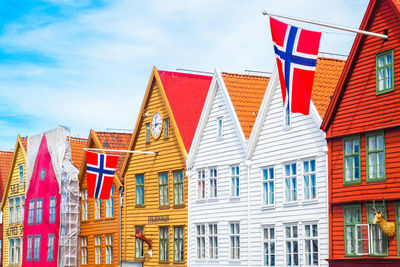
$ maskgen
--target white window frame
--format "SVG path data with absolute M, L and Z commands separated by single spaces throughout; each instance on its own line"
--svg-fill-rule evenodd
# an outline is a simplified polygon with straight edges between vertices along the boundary
M 102 205 L 102 200 L 100 199 L 95 199 L 95 219 L 99 219 L 103 218 L 101 217 L 102 213 L 101 215 Z
M 110 193 L 110 197 L 106 200 L 106 218 L 110 218 L 114 217 L 114 203 L 115 193 L 115 189 L 114 185 L 112 185 Z
M 209 197 L 210 199 L 214 199 L 218 197 L 218 168 L 216 167 L 210 167 L 208 171 L 209 175 Z
M 223 116 L 218 116 L 217 119 L 217 125 L 216 130 L 217 128 L 216 136 L 217 134 L 217 140 L 222 140 L 224 135 L 224 125 Z
M 276 266 L 276 230 L 275 225 L 266 225 L 262 227 L 262 248 L 263 262 L 263 266 Z M 271 238 L 271 229 L 273 230 L 273 234 L 274 234 L 273 238 Z M 270 252 L 267 254 L 265 249 L 267 244 L 268 248 L 268 252 Z M 271 251 L 272 245 L 273 244 L 274 251 L 272 254 Z M 266 230 L 268 234 L 267 238 L 266 236 Z M 273 255 L 273 259 L 272 261 L 272 257 Z
M 229 251 L 230 260 L 240 260 L 240 222 L 230 222 L 229 225 L 229 243 L 230 253 Z
M 86 237 L 81 237 L 81 264 L 83 265 L 87 265 L 88 263 L 88 237 L 84 236 Z
M 112 264 L 113 262 L 113 235 L 111 234 L 107 234 L 109 235 L 105 235 L 106 244 L 105 248 L 106 252 L 106 264 Z
M 206 169 L 199 169 L 197 172 L 197 199 L 200 200 L 204 200 L 206 197 L 206 188 L 205 190 L 206 184 Z
M 240 166 L 238 165 L 232 165 L 231 167 L 230 165 L 231 175 L 231 198 L 235 198 L 240 197 Z
M 196 259 L 201 260 L 205 259 L 206 257 L 206 226 L 203 222 L 203 224 L 196 224 Z
M 83 189 L 85 190 L 82 190 L 82 221 L 88 220 L 89 216 L 88 207 L 88 194 L 87 189 Z
M 292 115 L 288 108 L 284 106 L 283 107 L 283 126 L 284 130 L 288 130 L 291 129 L 292 123 Z
M 8 200 L 9 212 L 8 216 L 9 222 L 9 224 L 15 224 L 15 198 L 13 197 L 9 197 Z
M 370 224 L 356 224 L 355 227 L 355 232 L 357 233 L 359 227 L 360 229 L 361 227 L 361 233 L 363 233 L 363 229 L 365 226 L 367 229 L 367 239 L 363 239 L 359 239 L 357 234 L 356 233 L 355 236 L 355 247 L 356 245 L 355 252 L 356 252 L 355 254 L 359 256 L 372 254 L 371 253 L 371 245 L 370 243 L 372 238 L 371 237 Z M 358 249 L 358 243 L 360 242 L 364 243 L 365 240 L 366 240 L 368 244 L 368 248 L 367 252 L 364 252 L 364 247 L 363 245 L 363 250 L 361 253 Z M 364 236 L 363 234 L 361 235 Z
M 284 227 L 284 237 L 285 257 L 285 262 L 286 266 L 300 266 L 300 252 L 299 231 L 299 225 L 297 224 L 285 224 Z M 295 263 L 295 259 L 294 246 L 295 242 L 297 242 L 297 265 Z M 291 250 L 290 255 L 288 255 L 287 246 L 288 241 L 291 245 Z M 290 229 L 290 237 L 288 237 L 286 233 L 287 227 L 291 228 Z M 295 237 L 294 234 L 293 227 L 297 227 L 297 234 Z M 288 258 L 289 256 L 291 259 L 291 264 L 289 265 Z
M 18 164 L 18 170 L 19 178 L 18 182 L 19 180 L 19 185 L 23 185 L 24 183 L 24 170 L 25 172 L 24 164 L 20 163 L 22 164 Z M 22 167 L 22 171 L 21 169 Z
M 320 231 L 318 222 L 308 222 L 303 224 L 303 230 L 304 258 L 304 264 L 307 266 L 319 266 L 320 264 L 320 235 Z M 317 242 L 317 251 L 316 253 L 318 258 L 318 264 L 310 264 L 306 264 L 307 258 L 307 253 L 306 249 L 307 247 L 306 245 L 307 241 L 310 241 L 311 255 L 311 263 L 313 262 L 313 254 L 315 253 L 313 250 L 312 242 L 316 240 Z M 313 226 L 316 226 L 317 234 L 318 235 L 314 236 L 312 230 Z M 308 225 L 310 228 L 310 236 L 307 236 L 307 234 L 306 229 Z
M 298 168 L 297 163 L 298 162 L 294 161 L 292 162 L 288 162 L 283 164 L 284 189 L 285 195 L 284 200 L 285 198 L 285 203 L 294 203 L 299 201 L 298 192 L 299 185 L 298 184 Z M 289 175 L 287 175 L 286 170 L 286 166 L 289 165 L 290 171 Z M 292 172 L 292 165 L 295 164 L 295 169 L 296 173 L 294 175 Z M 286 182 L 289 178 L 289 188 L 287 188 L 287 182 Z M 296 186 L 295 187 L 293 183 L 293 179 L 294 177 L 295 181 Z M 288 193 L 287 189 L 288 190 L 290 191 Z
M 218 224 L 216 223 L 208 223 L 208 247 L 209 245 L 208 254 L 208 258 L 212 260 L 217 260 L 218 258 Z
M 261 169 L 261 181 L 262 187 L 261 189 L 263 193 L 262 196 L 262 206 L 274 206 L 275 204 L 275 170 L 274 166 L 268 166 L 270 167 L 265 167 Z M 269 172 L 268 173 L 268 179 L 265 179 L 264 172 L 265 171 Z M 272 168 L 272 179 L 270 176 L 270 171 Z M 272 185 L 272 194 L 271 191 L 271 183 Z
M 140 238 L 135 238 L 135 258 L 138 259 L 142 259 L 144 256 L 143 240 L 139 239 Z M 141 226 L 137 225 L 136 227 L 135 225 L 135 230 L 140 230 L 144 235 L 144 226 Z
M 318 199 L 318 181 L 317 172 L 318 174 L 317 167 L 317 161 L 316 157 L 312 158 L 304 159 L 302 160 L 303 180 L 303 196 L 304 200 L 308 201 Z M 312 185 L 311 183 L 312 179 L 312 175 L 314 175 L 315 179 L 315 195 L 316 196 L 312 197 Z M 311 161 L 315 161 L 315 171 L 311 171 Z M 309 170 L 307 173 L 305 167 L 305 162 L 309 162 Z M 308 178 L 309 182 L 309 186 L 307 188 L 306 183 L 306 178 Z M 306 197 L 308 192 L 308 194 L 309 198 Z
M 9 265 L 17 265 L 21 263 L 21 238 L 9 238 Z M 18 242 L 18 247 L 17 245 Z M 14 255 L 14 259 L 13 257 Z
M 101 261 L 102 256 L 101 249 L 102 236 L 94 236 L 95 246 L 94 245 L 95 251 L 95 264 L 99 264 L 103 263 Z

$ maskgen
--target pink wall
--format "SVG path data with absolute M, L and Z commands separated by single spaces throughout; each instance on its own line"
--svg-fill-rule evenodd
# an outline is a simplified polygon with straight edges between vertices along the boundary
M 22 266 L 57 266 L 59 233 L 60 225 L 60 201 L 59 186 L 55 175 L 47 145 L 47 141 L 44 135 L 43 136 L 36 159 L 30 184 L 26 195 L 24 215 L 23 255 L 22 262 Z M 30 200 L 36 200 L 40 198 L 42 201 L 42 223 L 37 224 L 36 219 L 36 202 L 35 204 L 35 208 L 33 224 L 28 224 L 29 210 L 29 206 Z M 50 224 L 49 219 L 50 197 L 56 197 L 56 210 L 55 223 Z M 48 238 L 49 234 L 54 234 L 54 240 L 53 261 L 47 261 L 47 256 Z M 41 235 L 40 253 L 40 257 L 38 261 L 34 260 L 35 235 Z M 27 261 L 27 238 L 29 235 L 33 235 L 32 246 L 32 260 Z M 45 173 L 43 181 L 41 178 L 42 168 Z

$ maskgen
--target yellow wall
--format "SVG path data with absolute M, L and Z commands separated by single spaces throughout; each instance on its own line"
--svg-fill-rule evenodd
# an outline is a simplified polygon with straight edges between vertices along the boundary
M 141 122 L 137 125 L 139 128 L 131 149 L 136 150 L 158 152 L 157 156 L 152 155 L 134 154 L 127 162 L 127 168 L 125 174 L 125 191 L 122 221 L 123 238 L 122 243 L 122 261 L 135 261 L 135 225 L 144 226 L 144 235 L 152 240 L 153 248 L 153 254 L 151 259 L 146 253 L 148 246 L 144 244 L 144 266 L 168 266 L 173 265 L 182 266 L 186 266 L 187 258 L 187 180 L 185 173 L 185 159 L 179 145 L 176 134 L 173 129 L 172 121 L 169 117 L 167 107 L 164 102 L 159 86 L 154 81 L 148 94 L 148 100 L 146 105 L 140 114 Z M 151 135 L 151 141 L 146 144 L 146 123 L 151 123 L 152 116 L 156 112 L 160 112 L 162 119 L 169 118 L 170 122 L 169 133 L 169 138 L 164 138 L 164 124 L 161 135 L 158 139 L 154 139 Z M 184 226 L 184 261 L 180 263 L 174 263 L 174 247 L 173 226 Z M 184 190 L 184 205 L 174 207 L 173 175 L 172 171 L 180 170 L 183 172 Z M 168 263 L 159 263 L 159 226 L 169 226 L 169 250 Z M 168 171 L 168 184 L 169 206 L 165 207 L 159 207 L 159 190 L 158 173 Z M 142 207 L 136 207 L 136 174 L 144 174 L 144 191 L 145 205 Z M 164 216 L 169 215 L 169 222 L 156 222 L 148 223 L 149 216 Z M 142 113 L 148 113 L 148 116 L 143 117 Z
M 22 247 L 23 225 L 23 221 L 19 224 L 9 224 L 9 205 L 8 198 L 15 196 L 25 196 L 25 184 L 26 168 L 25 155 L 22 147 L 17 144 L 15 152 L 14 160 L 12 164 L 11 175 L 11 181 L 8 181 L 8 187 L 6 192 L 5 201 L 3 209 L 3 231 L 4 235 L 3 240 L 3 266 L 9 266 L 9 257 L 8 253 L 9 247 L 9 243 L 8 239 L 12 237 L 21 237 L 20 250 L 20 262 L 22 262 Z M 23 163 L 24 167 L 24 184 L 20 185 L 19 182 L 19 170 L 18 165 Z M 22 205 L 24 204 L 21 202 L 20 219 L 23 213 Z M 21 266 L 19 265 L 11 265 L 14 266 Z

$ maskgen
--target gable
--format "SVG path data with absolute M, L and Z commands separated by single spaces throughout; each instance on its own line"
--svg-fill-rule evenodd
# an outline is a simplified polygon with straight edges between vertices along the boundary
M 362 132 L 383 129 L 400 123 L 400 103 L 400 92 L 397 85 L 400 83 L 398 70 L 400 35 L 400 16 L 398 3 L 391 0 L 387 0 L 377 1 L 373 0 L 368 7 L 362 23 L 360 29 L 378 33 L 382 33 L 388 29 L 388 39 L 386 40 L 377 37 L 357 35 L 344 70 L 329 106 L 327 115 L 323 122 L 321 129 L 327 132 L 327 138 L 342 136 Z M 394 91 L 377 95 L 376 92 L 376 54 L 394 49 L 394 83 L 395 87 Z

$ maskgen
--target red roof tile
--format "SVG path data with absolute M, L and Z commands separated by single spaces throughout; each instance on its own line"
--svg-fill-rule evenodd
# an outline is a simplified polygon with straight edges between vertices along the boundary
M 27 141 L 28 137 L 21 137 L 21 141 L 23 146 L 25 150 L 26 153 L 27 150 Z
M 227 73 L 221 73 L 226 87 L 229 94 L 237 116 L 246 139 L 248 139 L 257 116 L 260 107 L 270 79 L 270 77 Z
M 82 163 L 84 152 L 83 148 L 85 148 L 87 143 L 87 139 L 81 138 L 72 137 L 68 137 L 67 139 L 70 143 L 71 147 L 71 154 L 72 160 L 75 166 L 79 169 L 80 169 Z
M 340 77 L 346 61 L 337 59 L 327 58 L 323 58 L 319 57 L 317 61 L 316 69 L 313 84 L 312 94 L 311 98 L 322 119 L 324 118 L 326 111 L 331 100 L 331 96 L 332 96 L 336 87 Z
M 102 148 L 107 149 L 125 150 L 129 149 L 130 140 L 132 136 L 132 133 L 128 133 L 106 132 L 95 132 L 98 138 L 102 145 Z M 120 173 L 123 163 L 125 159 L 126 153 L 117 153 L 119 156 L 116 173 L 121 180 L 122 178 L 121 176 L 120 178 Z M 112 154 L 114 153 L 112 152 L 106 152 Z
M 197 126 L 210 85 L 212 77 L 208 76 L 166 71 L 158 71 L 166 95 L 175 120 L 187 152 L 189 151 Z
M 10 170 L 11 165 L 13 157 L 13 152 L 9 151 L 0 151 L 0 174 L 2 186 L 3 189 L 6 185 L 6 184 Z

